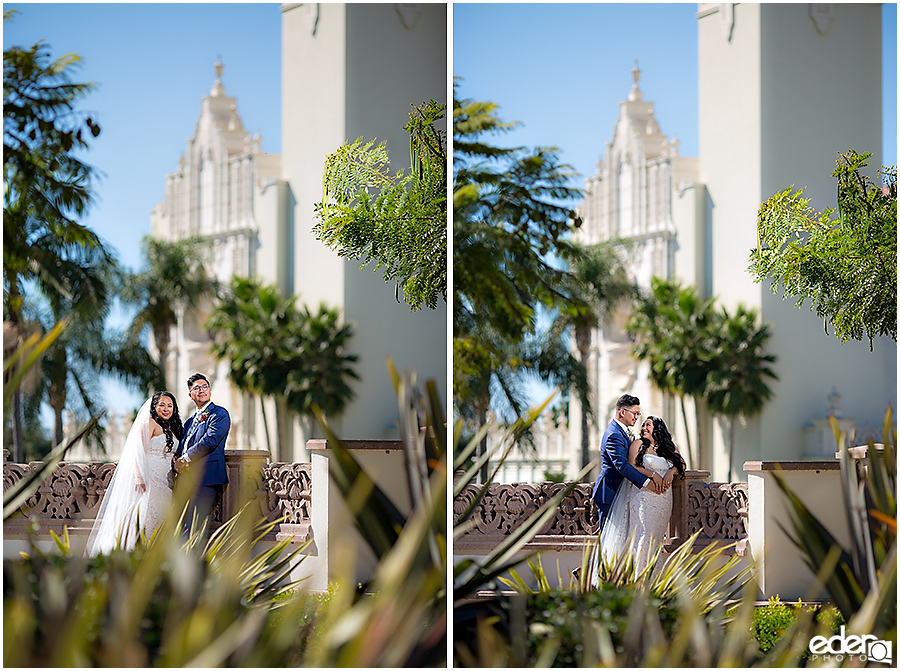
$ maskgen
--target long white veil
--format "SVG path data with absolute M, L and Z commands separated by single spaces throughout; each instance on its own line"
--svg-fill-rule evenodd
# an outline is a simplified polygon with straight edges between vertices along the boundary
M 601 533 L 599 542 L 601 555 L 605 561 L 610 562 L 616 557 L 622 557 L 630 536 L 633 531 L 629 513 L 631 497 L 636 488 L 627 478 L 623 478 L 618 488 L 612 505 L 608 513 L 606 522 Z
M 627 478 L 623 478 L 617 490 L 612 504 L 607 514 L 607 518 L 600 535 L 599 542 L 594 548 L 591 557 L 591 586 L 596 589 L 600 583 L 600 564 L 601 560 L 608 564 L 614 563 L 617 558 L 622 557 L 626 549 L 630 550 L 633 539 L 633 531 L 630 519 L 630 501 L 637 488 Z
M 148 478 L 148 447 L 150 439 L 150 408 L 152 399 L 148 399 L 140 409 L 126 439 L 119 462 L 101 503 L 85 549 L 85 556 L 107 554 L 117 547 L 128 549 L 134 548 L 137 537 L 136 523 L 145 519 L 149 497 Z M 143 494 L 136 490 L 137 477 L 146 484 Z

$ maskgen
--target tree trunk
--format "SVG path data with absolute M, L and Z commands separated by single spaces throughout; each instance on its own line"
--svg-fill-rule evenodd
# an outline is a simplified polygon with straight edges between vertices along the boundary
M 684 395 L 680 395 L 679 398 L 683 421 L 685 429 L 685 437 L 687 445 L 687 453 L 691 463 L 689 466 L 691 469 L 696 470 L 701 468 L 699 454 L 695 454 L 692 450 L 692 445 L 685 404 Z
M 487 399 L 478 399 L 475 404 L 476 408 L 476 424 L 477 428 L 484 427 L 487 421 L 487 413 L 488 403 Z M 479 480 L 481 484 L 487 484 L 489 477 L 489 462 L 485 462 L 479 472 Z M 487 435 L 486 433 L 476 450 L 476 461 L 487 453 Z
M 269 432 L 269 428 L 265 406 L 264 397 L 260 396 L 261 411 L 266 439 L 266 444 L 271 458 L 273 462 L 277 461 L 276 456 L 272 449 L 271 437 Z
M 728 458 L 729 462 L 728 475 L 728 482 L 732 482 L 733 464 L 733 457 L 735 445 L 735 431 L 736 417 L 730 417 L 729 420 L 729 454 Z
M 276 444 L 278 456 L 278 461 L 283 462 L 290 462 L 293 458 L 286 454 L 282 436 L 282 424 L 284 420 L 282 410 L 276 398 L 275 414 L 276 434 Z
M 581 405 L 581 468 L 584 469 L 590 462 L 590 427 L 589 414 L 590 408 L 587 399 L 583 399 Z M 587 371 L 590 344 L 591 328 L 580 327 L 576 329 L 576 343 L 579 354 L 580 362 L 583 368 Z
M 13 411 L 12 423 L 13 463 L 24 463 L 24 452 L 22 431 L 23 427 L 21 399 L 21 392 L 17 389 L 12 396 L 12 413 Z
M 54 412 L 55 423 L 54 430 L 54 447 L 60 445 L 63 441 L 64 437 L 63 418 L 63 412 L 66 404 L 65 383 L 64 379 L 61 387 L 59 381 L 51 381 L 48 402 Z
M 11 425 L 12 431 L 12 457 L 14 463 L 24 463 L 22 402 L 20 389 L 14 389 L 11 403 L 12 417 Z M 11 280 L 9 292 L 9 319 L 10 329 L 14 335 L 14 350 L 21 346 L 20 321 L 18 310 L 21 301 L 16 282 Z M 4 359 L 8 353 L 4 351 Z M 6 344 L 4 341 L 4 349 Z
M 154 338 L 158 352 L 158 359 L 157 363 L 160 369 L 163 381 L 164 388 L 168 388 L 167 381 L 167 365 L 166 367 L 170 338 L 169 339 L 170 325 L 163 326 L 154 328 Z

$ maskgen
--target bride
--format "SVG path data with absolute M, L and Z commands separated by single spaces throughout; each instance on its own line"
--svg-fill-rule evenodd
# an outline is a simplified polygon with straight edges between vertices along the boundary
M 643 474 L 650 478 L 655 472 L 663 478 L 664 493 L 658 494 L 646 488 L 638 489 L 628 480 L 624 478 L 618 489 L 600 538 L 600 552 L 605 562 L 612 562 L 614 557 L 620 557 L 630 546 L 637 576 L 642 572 L 659 546 L 663 541 L 672 510 L 672 497 L 671 484 L 676 473 L 684 478 L 685 463 L 673 441 L 664 421 L 660 417 L 648 416 L 641 426 L 640 437 L 630 444 L 628 461 Z
M 116 547 L 132 550 L 137 539 L 138 526 L 149 535 L 161 523 L 168 510 L 172 495 L 167 476 L 172 467 L 172 456 L 182 437 L 183 429 L 174 395 L 167 391 L 159 391 L 143 404 L 126 439 L 120 459 L 102 501 L 85 549 L 85 556 L 110 553 Z

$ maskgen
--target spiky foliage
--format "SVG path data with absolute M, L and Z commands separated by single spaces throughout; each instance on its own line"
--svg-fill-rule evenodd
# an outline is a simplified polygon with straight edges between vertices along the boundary
M 774 472 L 775 480 L 784 493 L 793 533 L 788 534 L 804 554 L 804 560 L 813 572 L 821 575 L 826 588 L 847 622 L 849 631 L 871 633 L 882 639 L 892 641 L 896 650 L 897 616 L 897 561 L 896 432 L 889 407 L 885 419 L 883 448 L 879 450 L 870 442 L 865 460 L 850 459 L 845 437 L 833 420 L 833 426 L 841 451 L 841 467 L 842 489 L 850 534 L 850 546 L 842 546 L 789 487 L 781 474 Z
M 827 333 L 829 324 L 840 341 L 869 339 L 871 348 L 873 338 L 885 335 L 897 339 L 897 306 L 896 283 L 897 253 L 897 196 L 896 167 L 881 168 L 884 186 L 875 184 L 861 172 L 872 153 L 858 154 L 852 150 L 839 155 L 832 176 L 837 179 L 837 209 L 827 208 L 820 213 L 811 208 L 809 199 L 802 198 L 803 188 L 794 192 L 794 185 L 777 193 L 760 205 L 758 216 L 758 246 L 751 252 L 749 271 L 757 283 L 770 278 L 773 292 L 783 288 L 785 295 L 795 298 L 797 308 L 809 299 L 810 307 L 823 321 Z
M 482 440 L 491 429 L 490 425 L 483 426 L 454 457 L 454 472 L 464 472 L 461 476 L 454 479 L 454 506 L 461 506 L 454 519 L 454 539 L 460 538 L 473 523 L 472 516 L 488 491 L 489 486 L 511 451 L 531 423 L 539 417 L 549 403 L 549 398 L 541 405 L 530 409 L 528 413 L 514 422 L 504 430 L 500 439 L 491 450 L 470 461 Z M 530 560 L 532 554 L 523 553 L 524 546 L 533 539 L 555 514 L 560 503 L 571 493 L 578 481 L 594 464 L 590 464 L 576 479 L 562 488 L 537 511 L 513 531 L 495 548 L 481 559 L 467 558 L 454 564 L 454 608 L 464 608 L 465 601 L 475 595 L 479 590 L 487 588 L 496 580 L 522 563 Z M 463 496 L 464 492 L 491 460 L 496 462 L 494 470 L 471 497 Z M 453 438 L 459 444 L 462 438 L 463 421 L 457 421 Z
M 66 556 L 66 538 L 56 544 L 63 556 L 35 554 L 26 560 L 4 561 L 4 661 L 7 666 L 200 666 L 350 668 L 446 666 L 447 595 L 446 584 L 446 441 L 442 404 L 434 382 L 429 382 L 424 396 L 391 368 L 398 400 L 400 427 L 413 509 L 407 516 L 378 503 L 390 500 L 326 425 L 333 462 L 331 473 L 354 520 L 380 561 L 366 594 L 359 595 L 353 570 L 345 571 L 347 557 L 339 557 L 326 601 L 305 593 L 287 578 L 305 546 L 288 547 L 291 539 L 263 548 L 258 542 L 272 524 L 258 525 L 251 506 L 220 528 L 205 544 L 199 531 L 183 542 L 179 514 L 190 493 L 185 480 L 176 487 L 172 512 L 149 540 L 144 535 L 133 552 L 116 551 L 86 562 L 80 557 Z M 425 418 L 426 430 L 420 433 L 419 418 Z
M 68 534 L 56 539 L 56 550 L 46 555 L 35 549 L 19 560 L 4 560 L 4 664 L 16 666 L 204 666 L 243 665 L 268 666 L 278 662 L 307 632 L 297 630 L 288 641 L 273 626 L 276 605 L 293 615 L 302 607 L 299 600 L 276 600 L 277 596 L 296 588 L 296 583 L 284 582 L 303 546 L 289 551 L 290 539 L 263 549 L 255 547 L 275 523 L 258 524 L 246 507 L 204 542 L 198 530 L 185 542 L 181 537 L 181 516 L 191 488 L 178 486 L 169 516 L 150 538 L 141 533 L 134 551 L 117 550 L 88 560 L 70 550 Z
M 392 176 L 389 171 L 389 160 L 385 143 L 365 142 L 360 138 L 345 144 L 326 158 L 323 179 L 323 200 L 314 207 L 319 221 L 313 228 L 316 237 L 342 256 L 362 261 L 360 269 L 374 261 L 374 271 L 381 270 L 385 283 L 396 282 L 397 301 L 402 290 L 403 298 L 411 310 L 419 310 L 423 305 L 435 310 L 440 299 L 446 302 L 447 278 L 447 208 L 446 131 L 437 124 L 443 118 L 446 106 L 432 100 L 412 108 L 409 123 L 403 127 L 410 135 L 410 154 L 411 168 L 405 176 L 402 170 Z

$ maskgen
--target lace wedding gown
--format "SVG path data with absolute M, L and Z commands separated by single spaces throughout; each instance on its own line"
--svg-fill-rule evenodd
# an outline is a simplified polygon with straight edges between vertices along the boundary
M 672 508 L 673 497 L 671 488 L 663 494 L 658 494 L 646 487 L 640 489 L 624 478 L 618 490 L 601 535 L 599 544 L 601 557 L 608 563 L 623 555 L 627 548 L 631 548 L 637 573 L 641 572 L 664 539 Z M 663 476 L 673 466 L 672 462 L 658 455 L 644 454 L 642 466 Z M 595 562 L 592 574 L 592 585 L 599 586 L 599 563 Z
M 127 439 L 123 453 L 103 498 L 85 548 L 85 556 L 108 554 L 118 546 L 130 551 L 136 543 L 135 527 L 139 519 L 141 528 L 148 536 L 162 523 L 169 510 L 172 494 L 167 481 L 167 475 L 171 467 L 171 458 L 179 443 L 175 440 L 171 451 L 167 451 L 165 434 L 149 437 L 149 401 L 141 411 Z M 145 483 L 145 490 L 142 494 L 134 487 L 139 478 Z
M 635 567 L 638 573 L 644 569 L 652 556 L 663 541 L 672 510 L 673 496 L 671 487 L 664 494 L 658 494 L 646 488 L 640 490 L 634 487 L 629 503 L 629 514 L 635 530 L 635 543 L 634 547 Z M 656 455 L 644 454 L 642 466 L 663 476 L 673 465 L 671 461 Z
M 178 440 L 174 439 L 173 447 L 171 452 L 166 452 L 166 437 L 164 433 L 150 439 L 148 447 L 148 473 L 145 482 L 147 489 L 147 494 L 140 511 L 141 526 L 149 536 L 162 522 L 168 512 L 171 501 L 172 492 L 167 483 L 167 475 L 171 467 L 171 458 L 178 446 Z

